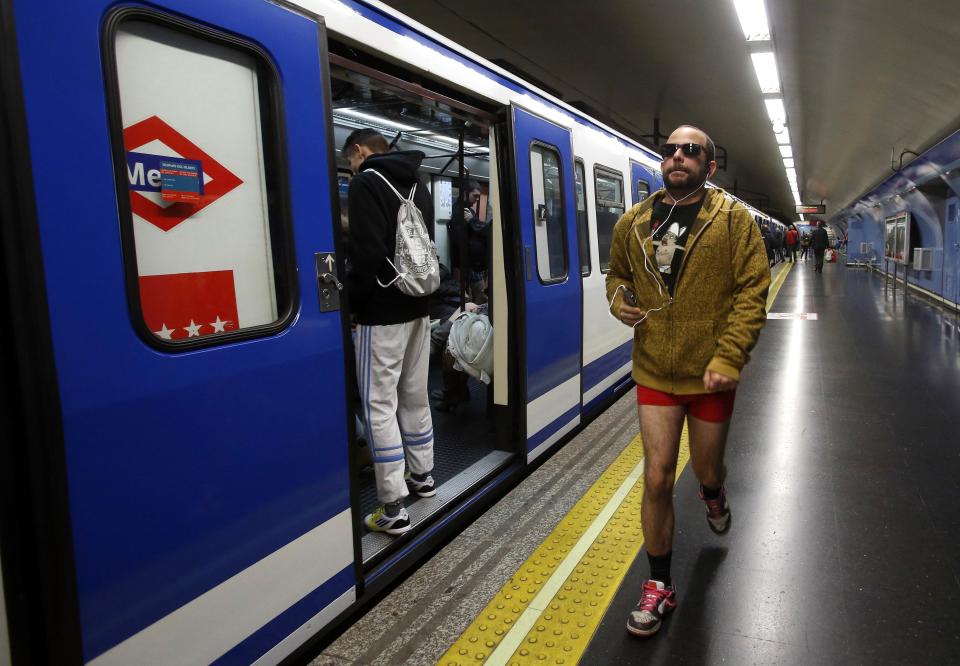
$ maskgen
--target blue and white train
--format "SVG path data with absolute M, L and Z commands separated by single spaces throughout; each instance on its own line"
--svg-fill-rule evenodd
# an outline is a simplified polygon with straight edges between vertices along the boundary
M 3 0 L 0 132 L 4 328 L 2 494 L 3 645 L 18 663 L 274 663 L 310 648 L 323 634 L 491 504 L 551 450 L 629 387 L 631 332 L 608 315 L 603 284 L 614 223 L 623 212 L 661 186 L 658 157 L 637 143 L 377 2 L 232 0 L 131 2 Z M 460 415 L 435 414 L 439 495 L 410 505 L 416 528 L 399 539 L 364 533 L 361 520 L 372 482 L 355 454 L 361 437 L 346 298 L 338 289 L 350 230 L 339 201 L 350 177 L 335 149 L 351 128 L 375 126 L 397 145 L 426 152 L 422 175 L 434 198 L 440 254 L 448 263 L 463 251 L 441 222 L 458 218 L 464 179 L 477 180 L 491 225 L 487 276 L 495 358 L 492 384 L 470 383 L 471 400 Z

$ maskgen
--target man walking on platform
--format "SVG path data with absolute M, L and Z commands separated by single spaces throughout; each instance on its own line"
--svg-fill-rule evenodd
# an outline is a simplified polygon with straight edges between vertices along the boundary
M 822 273 L 825 252 L 829 245 L 829 238 L 824 223 L 821 219 L 818 223 L 812 235 L 810 244 L 815 256 L 815 272 Z
M 644 447 L 644 487 L 641 515 L 651 573 L 638 604 L 628 619 L 627 630 L 635 636 L 650 636 L 659 630 L 663 616 L 678 605 L 670 571 L 674 518 L 672 496 L 683 424 L 687 421 L 692 468 L 699 481 L 709 527 L 719 535 L 730 527 L 731 515 L 724 488 L 724 452 L 740 374 L 766 320 L 765 303 L 771 276 L 760 231 L 748 209 L 718 189 L 707 189 L 704 184 L 717 168 L 714 143 L 702 130 L 686 125 L 678 127 L 661 148 L 664 188 L 626 212 L 615 226 L 606 289 L 612 315 L 634 329 L 632 376 L 636 382 L 640 429 Z
M 348 204 L 351 239 L 349 254 L 352 269 L 346 279 L 352 313 L 356 318 L 357 373 L 368 442 L 372 455 L 378 498 L 382 505 L 363 519 L 368 530 L 397 535 L 412 528 L 403 500 L 409 493 L 407 485 L 422 498 L 436 495 L 433 470 L 433 428 L 427 389 L 430 349 L 429 296 L 413 296 L 394 286 L 399 277 L 395 262 L 398 216 L 402 198 L 412 199 L 432 239 L 434 220 L 432 199 L 416 175 L 424 154 L 418 151 L 388 152 L 387 140 L 373 129 L 357 129 L 348 136 L 341 151 L 355 174 L 349 185 Z

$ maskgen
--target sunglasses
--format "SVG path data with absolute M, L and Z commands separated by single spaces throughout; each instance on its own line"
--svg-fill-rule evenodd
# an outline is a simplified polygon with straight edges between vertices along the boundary
M 704 149 L 700 144 L 692 143 L 674 144 L 676 143 L 667 143 L 660 146 L 660 153 L 664 159 L 668 159 L 674 155 L 679 148 L 685 156 L 692 157 L 699 156 Z

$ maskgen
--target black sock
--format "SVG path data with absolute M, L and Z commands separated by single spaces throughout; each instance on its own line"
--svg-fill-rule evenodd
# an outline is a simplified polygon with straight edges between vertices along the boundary
M 653 556 L 648 551 L 648 558 L 650 569 L 650 576 L 652 580 L 655 580 L 663 583 L 666 588 L 672 584 L 670 571 L 672 551 L 662 556 Z
M 710 488 L 701 484 L 701 490 L 703 494 L 704 499 L 715 499 L 719 498 L 720 494 L 720 488 Z
M 389 503 L 385 503 L 385 515 L 390 518 L 396 517 L 400 512 L 403 507 L 403 500 L 398 500 L 400 501 Z

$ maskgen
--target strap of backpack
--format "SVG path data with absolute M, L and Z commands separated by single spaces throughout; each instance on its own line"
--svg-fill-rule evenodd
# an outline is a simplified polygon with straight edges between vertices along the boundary
M 403 197 L 398 191 L 390 182 L 388 179 L 375 169 L 366 169 L 365 172 L 369 172 L 375 174 L 381 178 L 401 201 L 408 201 L 412 202 L 416 188 L 416 182 L 414 185 L 408 198 Z

